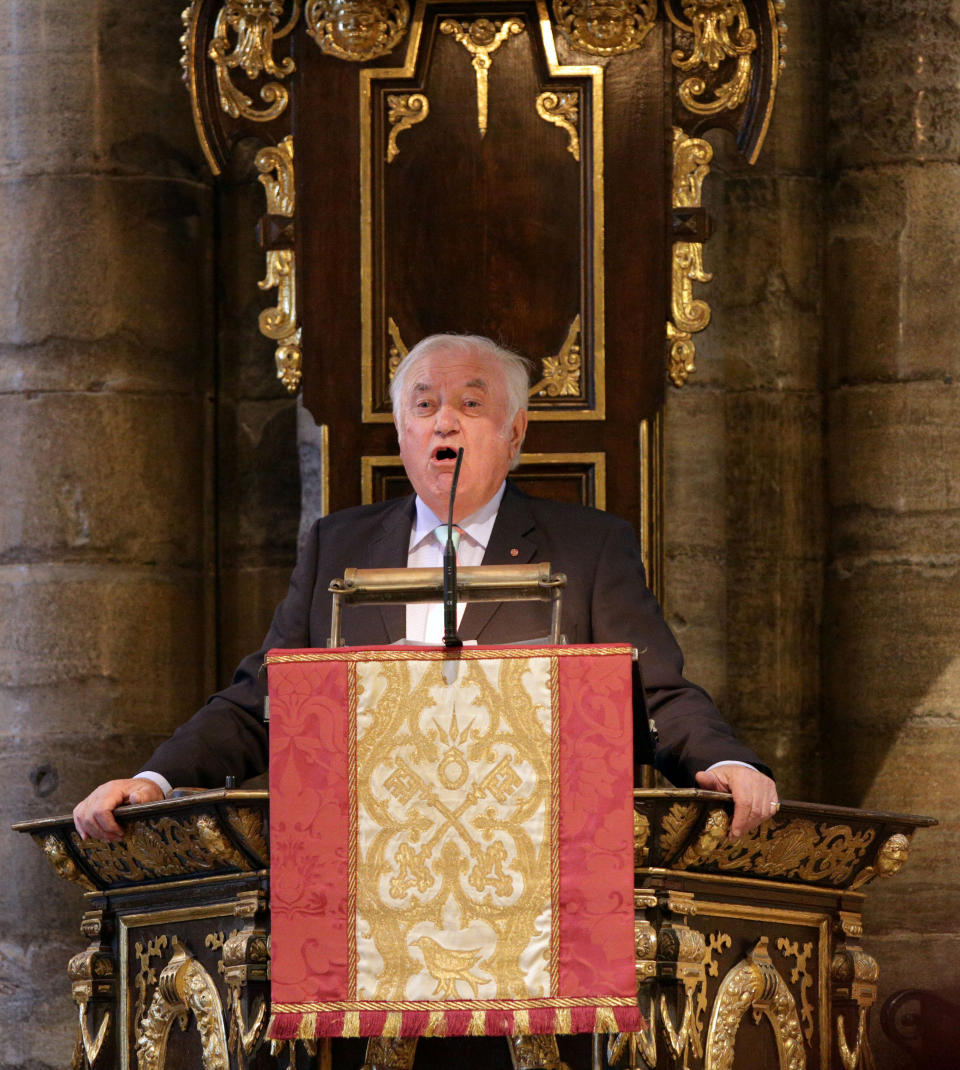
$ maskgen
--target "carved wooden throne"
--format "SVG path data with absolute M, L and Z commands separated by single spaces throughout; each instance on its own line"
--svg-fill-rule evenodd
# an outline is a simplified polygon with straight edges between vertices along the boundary
M 709 322 L 710 308 L 693 289 L 705 281 L 701 246 L 710 231 L 699 200 L 713 151 L 703 134 L 716 126 L 732 132 L 744 157 L 755 161 L 767 130 L 784 51 L 780 0 L 368 0 L 195 0 L 184 13 L 183 65 L 200 143 L 216 175 L 241 141 L 261 144 L 255 158 L 266 199 L 258 236 L 267 259 L 262 287 L 276 298 L 260 317 L 261 331 L 274 343 L 277 374 L 321 425 L 328 510 L 406 492 L 405 478 L 397 460 L 387 390 L 390 377 L 409 346 L 428 333 L 449 330 L 488 334 L 530 357 L 537 364 L 530 390 L 532 424 L 517 480 L 536 493 L 608 507 L 639 525 L 653 586 L 659 583 L 659 435 L 666 374 L 679 386 L 694 370 L 695 334 Z

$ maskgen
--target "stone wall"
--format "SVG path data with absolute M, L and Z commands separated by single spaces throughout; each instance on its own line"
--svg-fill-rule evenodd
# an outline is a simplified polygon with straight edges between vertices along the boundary
M 825 8 L 830 50 L 827 136 L 825 345 L 829 537 L 823 646 L 824 692 L 822 731 L 825 771 L 837 802 L 937 816 L 941 827 L 917 835 L 909 864 L 901 877 L 873 888 L 866 917 L 870 948 L 881 963 L 881 999 L 903 986 L 929 987 L 960 1001 L 960 935 L 955 924 L 960 900 L 960 573 L 960 310 L 956 297 L 960 250 L 960 28 L 956 4 L 836 0 Z M 874 1027 L 880 1065 L 898 1065 Z
M 955 4 L 832 0 L 821 5 L 790 3 L 788 61 L 767 143 L 755 168 L 747 168 L 723 138 L 705 195 L 719 228 L 705 255 L 716 281 L 699 289 L 714 310 L 714 324 L 698 338 L 698 372 L 681 391 L 670 390 L 666 415 L 667 614 L 684 641 L 691 675 L 713 689 L 727 715 L 776 767 L 783 796 L 933 815 L 941 827 L 918 834 L 905 872 L 870 887 L 864 945 L 880 960 L 880 1003 L 895 990 L 918 985 L 960 1000 L 956 917 L 960 869 L 960 785 L 954 764 L 960 756 L 960 461 L 960 307 L 955 296 L 960 265 L 960 89 L 960 29 Z M 885 1040 L 875 1012 L 870 1032 L 879 1070 L 908 1066 L 907 1058 Z

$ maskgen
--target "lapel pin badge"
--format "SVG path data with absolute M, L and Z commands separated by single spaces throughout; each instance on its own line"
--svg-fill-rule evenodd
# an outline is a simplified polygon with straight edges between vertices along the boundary
M 519 549 L 517 548 L 511 548 L 510 551 L 510 556 L 515 557 L 519 555 Z

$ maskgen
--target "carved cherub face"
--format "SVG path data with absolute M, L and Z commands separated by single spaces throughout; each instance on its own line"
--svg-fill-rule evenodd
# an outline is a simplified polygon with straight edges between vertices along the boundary
M 876 867 L 879 873 L 886 876 L 891 875 L 901 869 L 907 859 L 909 850 L 909 842 L 904 834 L 894 834 L 886 840 L 880 849 L 877 860 Z
M 599 48 L 608 48 L 615 47 L 623 43 L 624 38 L 629 32 L 622 5 L 611 3 L 587 3 L 582 6 L 573 20 L 575 31 L 587 43 Z
M 388 20 L 385 6 L 378 3 L 348 2 L 335 5 L 333 16 L 328 24 L 328 32 L 333 43 L 345 52 L 356 55 L 377 51 L 388 35 Z

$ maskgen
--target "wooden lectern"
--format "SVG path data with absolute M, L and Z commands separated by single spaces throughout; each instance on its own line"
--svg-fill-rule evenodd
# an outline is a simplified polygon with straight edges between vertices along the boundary
M 695 790 L 650 790 L 635 793 L 635 939 L 638 994 L 649 1027 L 641 1033 L 598 1037 L 586 1048 L 560 1040 L 560 1055 L 575 1070 L 592 1067 L 850 1070 L 870 1065 L 866 1017 L 876 994 L 878 966 L 860 941 L 863 904 L 871 880 L 891 875 L 904 865 L 913 831 L 935 823 L 925 818 L 785 802 L 776 816 L 733 845 L 725 841 L 732 808 L 727 796 Z M 69 817 L 23 822 L 14 828 L 33 837 L 60 876 L 85 888 L 87 907 L 80 928 L 90 944 L 67 965 L 79 1019 L 76 1067 L 158 1070 L 202 1065 L 206 1070 L 291 1065 L 343 1068 L 359 1066 L 363 1048 L 341 1051 L 320 1045 L 281 1045 L 273 1053 L 263 1037 L 268 1015 L 269 931 L 268 793 L 223 789 L 117 811 L 127 835 L 120 843 L 79 841 Z M 519 1056 L 527 1068 L 539 1065 L 533 1050 Z M 430 1057 L 427 1041 L 418 1060 Z

